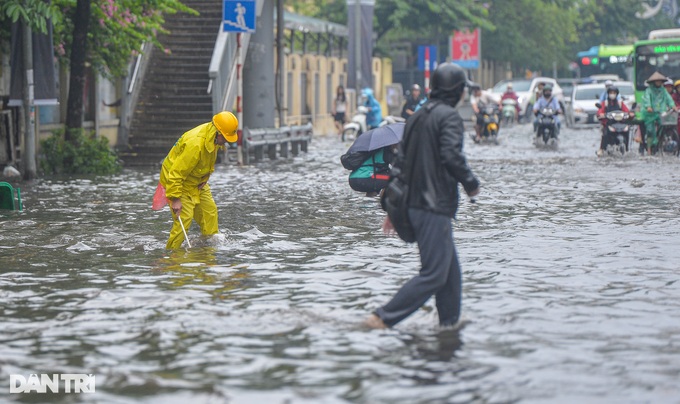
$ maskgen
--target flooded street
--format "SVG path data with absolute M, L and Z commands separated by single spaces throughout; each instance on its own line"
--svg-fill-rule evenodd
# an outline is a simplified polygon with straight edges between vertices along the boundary
M 249 167 L 219 166 L 210 182 L 219 210 L 219 223 L 226 241 L 202 240 L 195 224 L 189 230 L 193 248 L 169 252 L 164 249 L 172 221 L 168 209 L 156 213 L 149 208 L 159 175 L 156 169 L 127 169 L 118 176 L 70 179 L 48 178 L 21 185 L 25 212 L 0 214 L 0 402 L 195 403 L 525 403 L 680 403 L 680 158 L 654 157 L 596 158 L 599 131 L 563 129 L 559 151 L 540 151 L 531 144 L 531 127 L 526 125 L 501 130 L 499 146 L 464 144 L 470 165 L 483 184 L 476 204 L 462 199 L 454 232 L 463 271 L 463 316 L 471 322 L 460 332 L 439 329 L 433 300 L 393 330 L 367 331 L 357 325 L 370 311 L 385 303 L 420 267 L 417 247 L 383 235 L 380 228 L 384 215 L 376 201 L 350 189 L 339 157 L 348 147 L 333 136 L 316 138 L 305 155 L 284 161 L 266 161 Z M 96 376 L 95 394 L 8 394 L 10 374 L 88 373 Z

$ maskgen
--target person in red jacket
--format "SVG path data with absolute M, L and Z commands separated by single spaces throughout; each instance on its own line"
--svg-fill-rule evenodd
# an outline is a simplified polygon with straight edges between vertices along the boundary
M 676 80 L 674 83 L 674 90 L 671 95 L 673 100 L 674 100 L 676 107 L 676 108 L 680 109 L 680 80 Z M 678 123 L 677 128 L 679 135 L 680 133 L 680 113 L 678 116 Z
M 628 114 L 629 118 L 633 118 L 635 113 L 631 113 L 624 103 L 623 101 L 619 101 L 619 88 L 612 86 L 607 89 L 607 97 L 604 103 L 600 107 L 597 113 L 597 118 L 601 121 L 603 126 L 600 147 L 596 154 L 600 157 L 604 154 L 604 149 L 606 122 L 605 116 L 607 112 L 616 111 L 621 111 Z

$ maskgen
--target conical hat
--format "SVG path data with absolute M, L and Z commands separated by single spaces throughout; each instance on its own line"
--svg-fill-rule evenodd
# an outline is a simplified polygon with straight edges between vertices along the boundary
M 667 78 L 663 75 L 657 71 L 649 77 L 651 78 L 646 80 L 646 82 L 663 81 L 665 81 Z

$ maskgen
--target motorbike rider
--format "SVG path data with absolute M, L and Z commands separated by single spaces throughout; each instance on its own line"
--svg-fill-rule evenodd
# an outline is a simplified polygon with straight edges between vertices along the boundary
M 602 133 L 600 147 L 597 152 L 597 156 L 600 157 L 604 154 L 606 127 L 606 113 L 613 111 L 621 111 L 627 114 L 629 119 L 634 118 L 634 113 L 631 113 L 623 101 L 620 100 L 620 92 L 618 88 L 612 85 L 607 90 L 607 99 L 605 103 L 603 103 L 597 113 L 597 118 L 602 122 Z
M 519 112 L 520 110 L 519 102 L 519 98 L 515 92 L 514 92 L 512 83 L 508 83 L 506 87 L 506 91 L 502 94 L 500 105 L 499 103 L 499 108 L 502 109 L 502 101 L 507 99 L 511 99 L 515 101 L 516 102 L 515 107 L 516 111 L 515 116 L 515 121 L 517 121 Z
M 482 112 L 485 106 L 495 104 L 497 103 L 489 92 L 482 90 L 480 85 L 476 83 L 472 83 L 470 86 L 470 103 L 476 118 L 475 125 L 475 131 L 476 135 L 474 140 L 476 144 L 481 141 L 481 137 L 484 120 Z
M 671 78 L 667 78 L 665 82 L 664 83 L 664 87 L 668 93 L 672 96 L 674 89 L 674 87 L 673 82 Z
M 552 86 L 549 84 L 545 84 L 542 91 L 542 96 L 534 103 L 533 108 L 533 112 L 535 116 L 534 125 L 534 131 L 538 137 L 539 134 L 537 133 L 538 125 L 538 116 L 541 110 L 545 108 L 550 108 L 554 110 L 556 115 L 555 118 L 555 136 L 559 135 L 561 125 L 558 115 L 563 112 L 557 99 L 552 96 Z
M 364 106 L 367 107 L 368 111 L 366 119 L 367 130 L 373 129 L 378 127 L 382 120 L 382 115 L 380 103 L 376 99 L 374 95 L 373 90 L 369 88 L 363 88 L 362 93 L 365 98 Z
M 402 110 L 401 116 L 405 119 L 409 118 L 416 110 L 421 101 L 420 95 L 421 91 L 419 84 L 413 84 L 411 89 L 411 93 L 405 103 Z
M 667 78 L 657 70 L 645 81 L 649 84 L 643 95 L 641 104 L 642 118 L 644 122 L 645 134 L 644 144 L 646 145 L 648 154 L 651 154 L 651 149 L 658 144 L 658 140 L 656 130 L 656 125 L 661 123 L 661 114 L 670 109 L 679 110 L 671 96 L 662 86 L 666 82 Z
M 606 103 L 608 99 L 608 94 L 609 90 L 613 85 L 613 84 L 612 80 L 606 80 L 605 83 L 605 90 L 601 93 L 599 101 L 601 105 L 602 104 Z M 617 97 L 618 101 L 621 101 L 620 95 L 618 96 Z
M 675 103 L 676 107 L 680 110 L 680 80 L 676 80 L 674 83 L 674 92 L 672 93 L 672 97 Z M 680 135 L 680 114 L 678 117 L 678 126 L 677 130 Z

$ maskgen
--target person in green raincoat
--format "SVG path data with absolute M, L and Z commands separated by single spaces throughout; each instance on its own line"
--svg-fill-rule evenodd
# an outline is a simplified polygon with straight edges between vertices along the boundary
M 185 229 L 188 229 L 193 219 L 197 222 L 203 235 L 210 236 L 218 233 L 218 219 L 217 208 L 207 181 L 214 170 L 218 151 L 228 142 L 232 143 L 237 141 L 238 119 L 230 112 L 224 111 L 215 115 L 211 122 L 202 124 L 184 133 L 174 145 L 163 162 L 160 177 L 160 184 L 165 190 L 165 196 L 170 205 L 173 221 L 166 249 L 178 249 L 184 240 L 184 234 L 177 217 L 181 219 Z
M 645 140 L 648 154 L 651 154 L 652 148 L 658 144 L 658 140 L 656 128 L 656 124 L 661 122 L 660 114 L 670 109 L 677 110 L 675 103 L 671 96 L 666 90 L 663 85 L 667 78 L 657 71 L 649 77 L 646 81 L 648 85 L 643 95 L 641 104 L 642 118 L 644 122 L 646 138 Z

